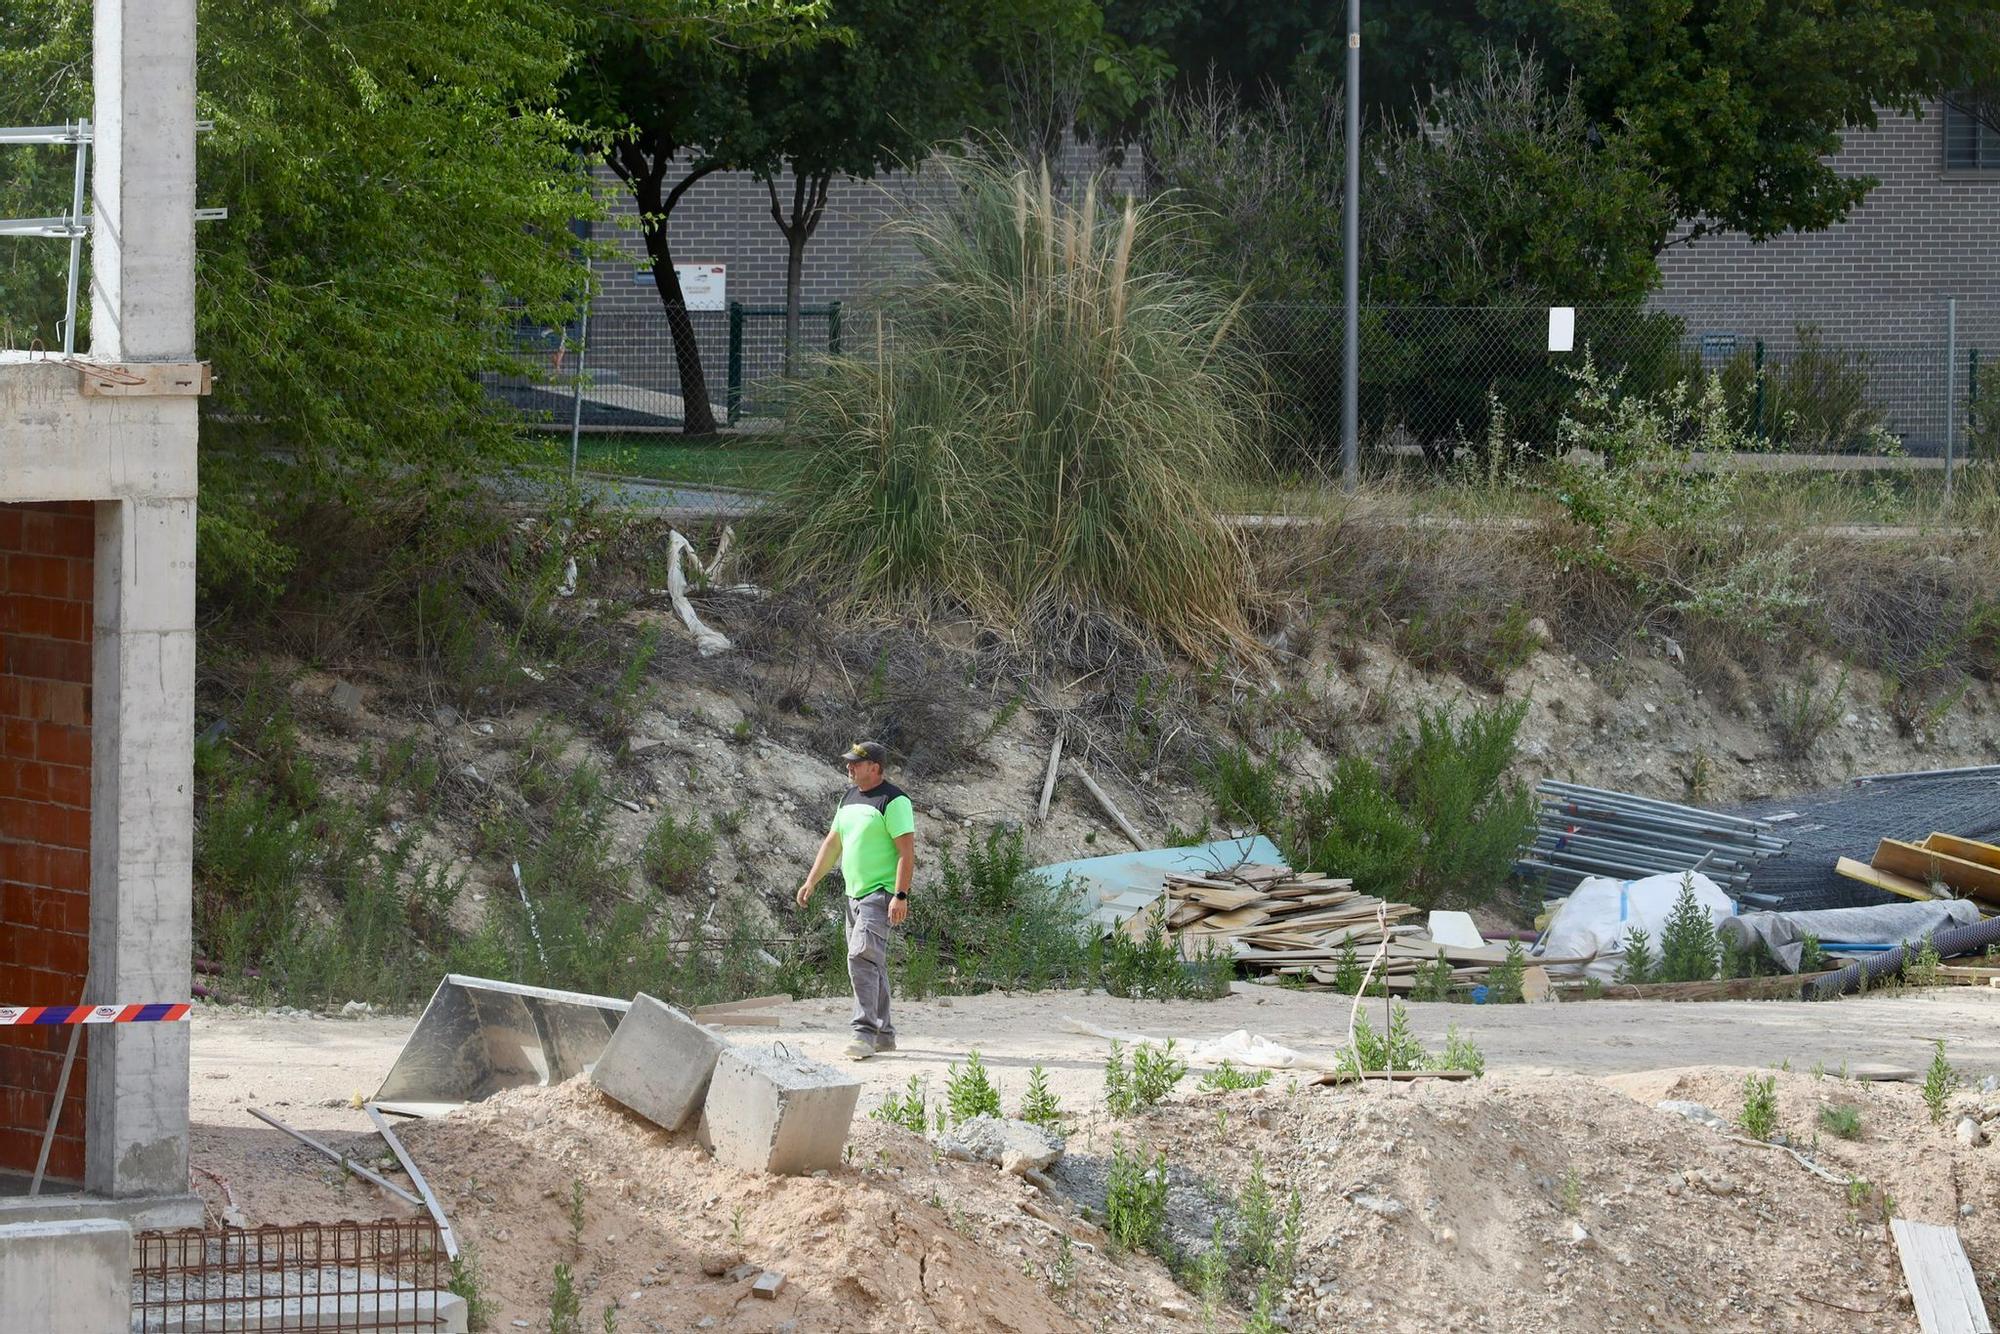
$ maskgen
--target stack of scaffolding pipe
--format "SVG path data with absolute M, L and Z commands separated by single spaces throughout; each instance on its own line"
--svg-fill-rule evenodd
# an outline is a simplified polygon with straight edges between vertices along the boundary
M 1613 791 L 1545 780 L 1538 785 L 1538 823 L 1534 838 L 1520 850 L 1516 869 L 1542 878 L 1549 891 L 1566 894 L 1586 877 L 1633 878 L 1699 869 L 1727 892 L 1740 896 L 1759 862 L 1784 850 L 1788 841 L 1772 834 L 1770 823 Z

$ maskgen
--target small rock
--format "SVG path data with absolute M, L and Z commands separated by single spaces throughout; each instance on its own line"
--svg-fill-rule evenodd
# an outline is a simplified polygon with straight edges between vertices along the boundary
M 344 1004 L 340 1011 L 341 1017 L 354 1017 L 368 1015 L 374 1013 L 374 1007 L 369 1003 L 357 1000 L 351 1000 Z
M 828 1178 L 830 1174 L 827 1169 L 816 1169 L 810 1174 L 812 1178 L 824 1180 Z
M 1963 1117 L 1956 1123 L 1955 1134 L 1959 1142 L 1969 1147 L 1974 1147 L 1983 1142 L 1984 1136 L 1979 1121 L 1970 1117 Z
M 1683 1100 L 1664 1100 L 1656 1104 L 1656 1110 L 1676 1114 L 1696 1123 L 1718 1130 L 1725 1130 L 1727 1126 L 1720 1116 L 1702 1104 Z
M 1405 1211 L 1405 1206 L 1399 1201 L 1393 1198 L 1368 1194 L 1358 1194 L 1351 1197 L 1353 1203 L 1359 1207 L 1383 1217 L 1394 1217 Z
M 1689 1184 L 1698 1185 L 1713 1195 L 1726 1196 L 1734 1193 L 1737 1188 L 1736 1183 L 1728 1175 L 1712 1170 L 1704 1169 L 1699 1171 L 1689 1173 Z
M 337 680 L 329 692 L 327 697 L 330 705 L 337 713 L 350 718 L 358 717 L 362 711 L 362 696 L 358 688 L 347 681 Z
M 444 729 L 455 727 L 463 720 L 457 710 L 448 705 L 440 705 L 432 712 L 432 720 L 437 727 Z
M 942 1008 L 952 1008 L 952 1000 L 948 997 L 939 997 L 936 1001 L 937 1005 Z
M 767 1300 L 775 1300 L 785 1283 L 785 1276 L 779 1272 L 766 1270 L 759 1274 L 751 1290 L 753 1296 Z
M 1573 1245 L 1583 1246 L 1591 1243 L 1591 1236 L 1579 1221 L 1571 1220 L 1569 1239 Z
M 1959 1212 L 1962 1217 L 1972 1217 L 1976 1211 L 1975 1207 L 1972 1203 L 1968 1202 L 1960 1206 Z
M 2000 1075 L 1990 1074 L 1982 1078 L 1980 1085 L 1980 1093 L 1989 1094 L 2000 1092 Z
M 937 1140 L 938 1149 L 948 1155 L 999 1165 L 1014 1175 L 1045 1169 L 1062 1155 L 1064 1144 L 1061 1138 L 1031 1123 L 1011 1118 L 997 1118 L 983 1114 L 954 1126 Z
M 1447 1226 L 1439 1229 L 1436 1239 L 1440 1244 L 1448 1246 L 1455 1245 L 1457 1238 L 1454 1228 Z
M 753 1264 L 739 1263 L 727 1270 L 723 1276 L 730 1282 L 739 1282 L 762 1272 L 759 1266 Z
M 733 1267 L 744 1262 L 741 1251 L 732 1250 L 728 1251 L 704 1253 L 700 1261 L 702 1270 L 708 1277 L 721 1277 Z

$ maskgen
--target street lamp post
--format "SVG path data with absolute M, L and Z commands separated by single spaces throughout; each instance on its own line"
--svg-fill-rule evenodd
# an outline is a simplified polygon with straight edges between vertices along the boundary
M 1344 250 L 1344 313 L 1342 431 L 1342 488 L 1351 493 L 1358 484 L 1358 296 L 1360 137 L 1361 100 L 1360 93 L 1360 0 L 1348 0 L 1346 71 Z

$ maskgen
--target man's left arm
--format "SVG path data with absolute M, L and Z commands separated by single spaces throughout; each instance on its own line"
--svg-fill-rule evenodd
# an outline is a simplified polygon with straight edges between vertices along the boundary
M 899 797 L 890 805 L 889 826 L 897 852 L 897 864 L 893 897 L 889 909 L 889 923 L 898 926 L 907 918 L 909 909 L 908 895 L 913 881 L 915 865 L 914 811 L 907 797 Z

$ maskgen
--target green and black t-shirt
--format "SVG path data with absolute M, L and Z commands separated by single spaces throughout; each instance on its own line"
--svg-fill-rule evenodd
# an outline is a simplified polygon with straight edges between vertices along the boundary
M 897 787 L 885 780 L 866 792 L 850 785 L 837 808 L 831 825 L 841 842 L 841 870 L 849 897 L 860 898 L 879 890 L 893 890 L 898 860 L 894 838 L 914 832 L 914 809 L 908 797 Z

